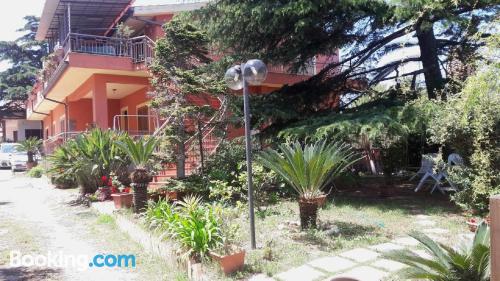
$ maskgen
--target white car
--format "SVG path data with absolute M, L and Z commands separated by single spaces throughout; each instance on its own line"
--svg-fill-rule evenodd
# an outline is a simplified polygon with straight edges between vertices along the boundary
M 21 171 L 25 171 L 27 170 L 27 166 L 28 158 L 27 152 L 20 152 L 16 151 L 11 154 L 10 160 L 11 168 L 12 172 Z
M 0 145 L 0 168 L 11 168 L 11 166 L 10 159 L 13 153 L 17 152 L 17 148 L 21 145 L 17 143 L 3 143 L 1 144 Z

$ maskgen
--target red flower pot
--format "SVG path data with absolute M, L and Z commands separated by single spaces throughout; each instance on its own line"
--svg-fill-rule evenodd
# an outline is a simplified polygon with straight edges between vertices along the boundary
M 246 250 L 242 250 L 239 252 L 228 255 L 219 255 L 214 253 L 210 253 L 210 256 L 220 264 L 221 268 L 226 275 L 242 269 L 244 265 L 245 251 Z
M 117 209 L 126 208 L 131 208 L 132 206 L 133 198 L 133 194 L 129 193 L 116 193 L 111 195 L 112 199 L 113 198 L 115 208 Z

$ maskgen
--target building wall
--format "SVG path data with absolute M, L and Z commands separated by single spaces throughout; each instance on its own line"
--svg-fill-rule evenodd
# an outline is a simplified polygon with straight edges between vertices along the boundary
M 14 141 L 14 131 L 17 131 L 18 138 L 18 142 L 19 141 L 25 140 L 25 130 L 28 129 L 41 129 L 41 122 L 39 121 L 34 121 L 21 119 L 19 120 L 5 120 L 5 130 L 6 134 L 5 139 L 7 141 Z
M 84 131 L 92 122 L 92 100 L 87 98 L 81 99 L 76 101 L 70 102 L 68 108 L 70 119 L 69 117 L 70 123 L 70 131 Z

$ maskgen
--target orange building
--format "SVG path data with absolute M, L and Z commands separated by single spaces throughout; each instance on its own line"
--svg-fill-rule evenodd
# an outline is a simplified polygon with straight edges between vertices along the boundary
M 142 6 L 134 6 L 132 0 L 46 0 L 36 36 L 36 40 L 45 40 L 49 42 L 51 52 L 43 72 L 43 78 L 38 81 L 27 101 L 27 120 L 41 120 L 43 124 L 43 135 L 48 152 L 55 145 L 67 138 L 93 127 L 126 131 L 133 135 L 143 135 L 152 134 L 164 122 L 148 108 L 148 93 L 150 89 L 148 65 L 152 58 L 155 40 L 164 35 L 161 26 L 178 12 L 196 9 L 204 5 L 208 1 L 181 1 L 177 4 Z M 262 86 L 250 88 L 252 93 L 267 93 L 286 84 L 291 84 L 306 79 L 317 72 L 326 61 L 337 60 L 337 57 L 319 57 L 300 74 L 290 74 L 284 66 L 269 66 L 268 78 Z M 120 23 L 127 25 L 135 32 L 128 39 L 115 36 L 116 25 Z M 212 106 L 220 106 L 217 102 Z

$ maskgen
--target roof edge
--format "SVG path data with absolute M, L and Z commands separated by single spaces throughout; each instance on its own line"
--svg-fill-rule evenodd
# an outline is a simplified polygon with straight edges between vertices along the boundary
M 36 40 L 41 41 L 45 40 L 46 38 L 47 33 L 52 21 L 52 19 L 59 4 L 60 0 L 46 0 L 44 6 L 42 14 L 40 18 L 40 22 L 35 37 Z

